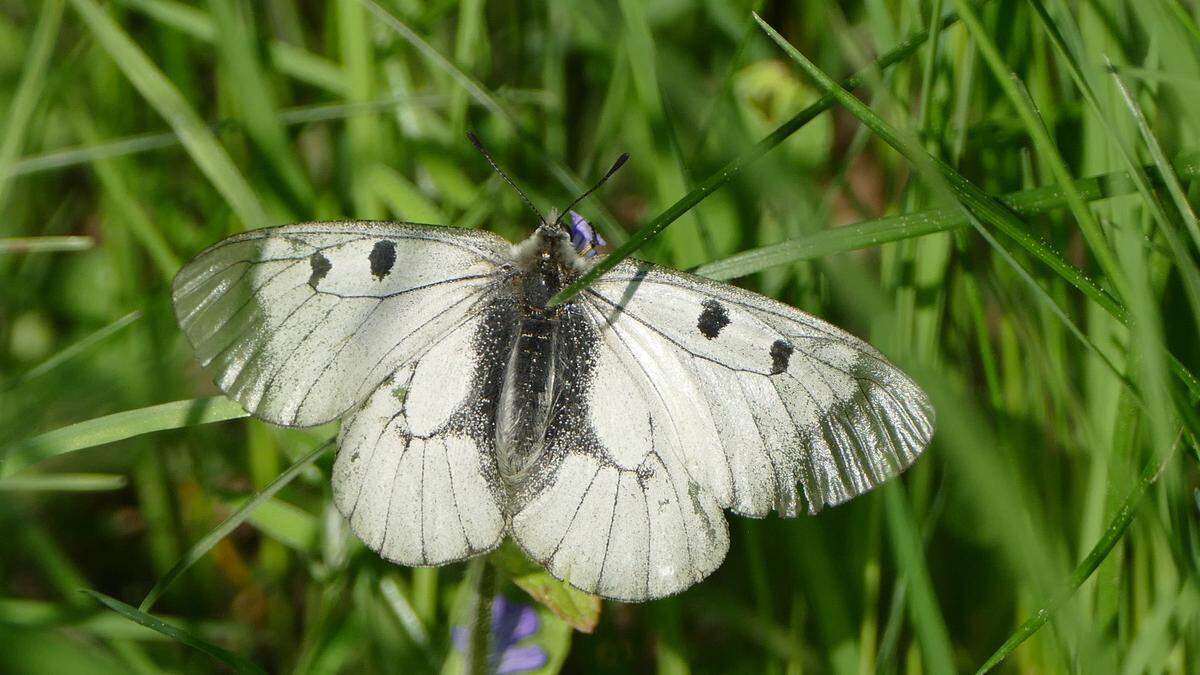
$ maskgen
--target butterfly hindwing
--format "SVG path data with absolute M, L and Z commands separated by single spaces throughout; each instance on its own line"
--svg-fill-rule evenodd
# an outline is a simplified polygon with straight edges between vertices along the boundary
M 496 469 L 493 408 L 513 320 L 511 303 L 500 299 L 395 371 L 359 408 L 343 419 L 333 477 L 334 501 L 361 540 L 386 559 L 406 565 L 440 565 L 483 553 L 498 545 L 505 530 L 504 496 Z
M 638 601 L 677 593 L 707 576 L 720 564 L 728 547 L 727 523 L 719 505 L 682 463 L 678 447 L 683 433 L 673 422 L 670 399 L 664 400 L 645 365 L 646 356 L 628 348 L 585 305 L 571 305 L 559 324 L 564 379 L 546 435 L 546 448 L 515 502 L 511 534 L 520 546 L 554 575 L 586 591 L 621 600 Z
M 213 370 L 218 386 L 259 418 L 282 425 L 309 426 L 330 421 L 362 400 L 396 368 L 485 306 L 494 294 L 502 267 L 507 261 L 508 243 L 489 233 L 396 223 L 345 222 L 300 224 L 252 231 L 226 239 L 201 253 L 180 271 L 172 288 L 178 320 L 202 364 Z

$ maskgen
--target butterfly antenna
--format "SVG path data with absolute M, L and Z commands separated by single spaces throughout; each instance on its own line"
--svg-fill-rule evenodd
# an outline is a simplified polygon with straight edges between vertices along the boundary
M 545 223 L 545 218 L 528 197 L 504 171 L 499 166 L 476 135 L 471 130 L 465 133 L 471 142 L 503 180 L 509 184 L 518 194 L 526 204 L 539 218 L 539 223 Z
M 606 182 L 620 169 L 629 158 L 628 153 L 622 153 L 617 159 L 611 167 L 597 183 L 574 200 L 565 208 L 561 212 L 556 220 L 556 225 L 562 225 L 562 219 L 571 212 L 571 209 L 588 196 L 600 188 Z

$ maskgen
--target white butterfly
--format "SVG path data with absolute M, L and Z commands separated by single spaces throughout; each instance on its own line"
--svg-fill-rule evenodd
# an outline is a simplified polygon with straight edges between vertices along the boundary
M 817 511 L 869 490 L 913 463 L 933 434 L 933 412 L 925 393 L 868 344 L 801 311 L 748 291 L 639 261 L 625 260 L 567 303 L 547 310 L 546 301 L 591 264 L 550 218 L 518 246 L 487 232 L 390 222 L 309 223 L 251 231 L 213 245 L 185 266 L 174 281 L 173 296 L 180 325 L 221 389 L 258 418 L 284 426 L 312 426 L 343 417 L 333 478 L 334 500 L 356 534 L 383 558 L 406 565 L 441 565 L 489 552 L 507 536 L 555 576 L 585 591 L 624 601 L 642 601 L 678 593 L 712 573 L 729 548 L 725 508 L 751 517 Z

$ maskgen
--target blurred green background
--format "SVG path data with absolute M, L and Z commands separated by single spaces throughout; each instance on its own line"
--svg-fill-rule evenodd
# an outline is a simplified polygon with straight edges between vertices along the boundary
M 940 426 L 930 450 L 900 481 L 811 519 L 733 519 L 729 558 L 711 578 L 678 597 L 642 605 L 603 604 L 592 634 L 571 630 L 560 598 L 543 606 L 501 575 L 501 592 L 538 610 L 539 630 L 525 641 L 566 672 L 971 673 L 996 654 L 1001 672 L 1200 673 L 1200 537 L 1197 460 L 1200 284 L 1196 178 L 1200 176 L 1200 7 L 1186 0 L 1070 0 L 652 1 L 250 0 L 0 0 L 0 672 L 205 672 L 226 667 L 195 648 L 224 648 L 271 672 L 415 672 L 457 669 L 450 627 L 464 623 L 465 565 L 418 571 L 387 565 L 352 538 L 329 501 L 330 452 L 297 467 L 335 428 L 293 431 L 242 419 L 197 367 L 171 313 L 169 283 L 179 265 L 207 245 L 241 229 L 313 219 L 380 218 L 487 228 L 515 240 L 530 232 L 531 216 L 463 137 L 472 128 L 541 207 L 561 206 L 625 151 L 632 160 L 582 211 L 615 244 L 700 186 L 718 188 L 639 252 L 640 256 L 730 280 L 834 321 L 877 345 L 932 393 Z M 821 97 L 824 89 L 754 21 L 752 10 L 833 79 L 861 70 L 857 110 L 836 104 L 738 172 L 720 170 Z M 172 637 L 137 624 L 135 609 L 108 610 L 81 588 L 136 606 L 189 549 L 199 557 L 147 610 L 185 633 Z M 595 607 L 582 602 L 572 620 L 592 622 Z M 293 465 L 278 493 L 258 493 Z

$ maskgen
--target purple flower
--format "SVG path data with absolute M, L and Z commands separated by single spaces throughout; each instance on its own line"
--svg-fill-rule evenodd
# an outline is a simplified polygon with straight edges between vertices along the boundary
M 516 645 L 522 640 L 535 634 L 540 626 L 536 610 L 526 605 L 509 601 L 504 595 L 496 595 L 493 601 L 490 643 L 489 672 L 504 675 L 527 672 L 538 669 L 547 663 L 547 656 L 544 650 L 536 645 Z M 468 650 L 468 634 L 465 628 L 456 626 L 452 630 L 452 641 L 459 651 L 466 654 Z
M 608 244 L 595 231 L 593 227 L 581 216 L 576 212 L 570 211 L 571 222 L 569 228 L 572 244 L 576 251 L 582 253 L 587 249 L 586 256 L 590 257 L 596 254 L 595 249 Z

